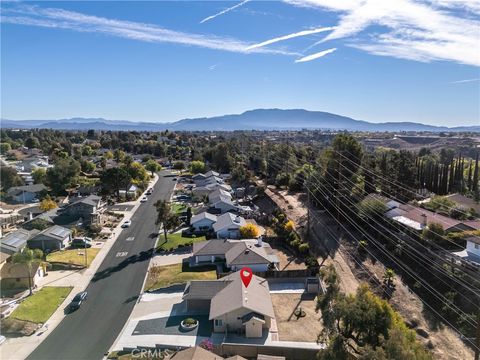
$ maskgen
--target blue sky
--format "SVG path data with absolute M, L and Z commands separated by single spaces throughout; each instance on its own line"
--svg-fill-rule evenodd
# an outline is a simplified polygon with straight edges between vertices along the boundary
M 52 119 L 76 117 L 96 117 L 142 121 L 172 121 L 187 117 L 198 117 L 237 113 L 256 108 L 301 108 L 331 112 L 373 122 L 394 121 L 411 121 L 450 126 L 480 124 L 480 4 L 475 0 L 398 0 L 390 2 L 378 0 L 288 0 L 284 1 L 138 2 L 2 2 L 1 28 L 1 117 L 11 119 Z

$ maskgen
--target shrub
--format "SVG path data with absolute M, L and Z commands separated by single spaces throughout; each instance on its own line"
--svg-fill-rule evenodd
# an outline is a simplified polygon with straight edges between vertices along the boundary
M 260 232 L 257 226 L 251 223 L 248 223 L 244 226 L 240 227 L 240 229 L 239 230 L 242 238 L 247 239 L 257 238 L 260 234 Z
M 316 258 L 310 255 L 305 258 L 305 263 L 308 269 L 309 268 L 314 268 L 319 266 L 318 262 Z
M 307 243 L 303 243 L 299 244 L 298 248 L 301 253 L 307 253 L 309 250 L 309 244 Z
M 197 320 L 192 318 L 186 318 L 188 319 L 184 319 L 183 321 L 185 325 L 189 325 L 191 326 L 197 324 Z
M 295 226 L 294 222 L 291 220 L 289 220 L 284 226 L 284 230 L 289 233 L 293 231 Z

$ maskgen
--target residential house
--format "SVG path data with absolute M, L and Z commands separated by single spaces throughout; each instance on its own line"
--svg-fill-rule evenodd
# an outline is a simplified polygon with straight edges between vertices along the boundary
M 195 265 L 224 261 L 227 268 L 234 272 L 244 267 L 250 267 L 253 271 L 262 272 L 278 268 L 279 260 L 268 243 L 264 243 L 260 240 L 253 240 L 252 239 L 239 241 L 231 240 L 212 240 L 195 243 L 193 245 L 193 250 L 190 264 Z
M 71 241 L 72 237 L 72 231 L 59 225 L 55 225 L 42 231 L 27 241 L 28 247 L 34 249 L 40 249 L 45 252 L 48 252 L 57 250 L 61 250 L 67 247 Z
M 127 191 L 125 190 L 120 190 L 119 193 L 122 196 L 126 196 L 127 193 L 129 197 L 136 197 L 138 188 L 137 186 L 132 184 L 128 189 Z
M 193 195 L 197 198 L 201 198 L 205 196 L 207 196 L 212 192 L 218 189 L 221 189 L 227 192 L 231 192 L 232 189 L 230 185 L 226 184 L 220 184 L 214 183 L 216 184 L 210 184 L 203 186 L 196 186 L 192 191 Z
M 41 193 L 47 190 L 46 186 L 42 184 L 35 184 L 33 185 L 29 185 L 13 187 L 7 190 L 7 196 L 13 200 L 19 203 L 30 203 L 38 199 Z
M 209 202 L 211 204 L 213 204 L 217 202 L 223 198 L 227 198 L 231 200 L 232 200 L 232 195 L 230 192 L 226 191 L 221 188 L 218 188 L 208 194 Z
M 212 230 L 213 229 L 213 225 L 217 220 L 217 216 L 213 214 L 211 214 L 207 212 L 202 212 L 198 214 L 197 214 L 192 217 L 190 221 L 190 225 L 194 230 L 196 232 L 208 232 Z
M 186 287 L 183 296 L 187 309 L 208 309 L 209 315 L 209 320 L 213 321 L 213 331 L 228 334 L 235 333 L 239 335 L 244 335 L 248 338 L 259 338 L 263 337 L 265 332 L 268 332 L 275 316 L 270 296 L 268 282 L 264 279 L 257 276 L 253 275 L 248 288 L 243 285 L 239 271 L 220 279 L 212 281 L 191 281 Z
M 27 245 L 27 241 L 31 238 L 39 233 L 41 231 L 34 229 L 29 231 L 24 229 L 18 229 L 9 233 L 0 239 L 0 245 L 1 251 L 7 253 L 11 255 L 15 253 L 21 252 Z
M 217 221 L 213 225 L 213 229 L 218 239 L 227 239 L 225 238 L 234 239 L 240 239 L 240 228 L 248 223 L 243 217 L 228 212 L 217 217 Z
M 421 231 L 429 225 L 427 224 L 437 223 L 441 225 L 447 233 L 450 232 L 474 230 L 480 230 L 480 221 L 476 220 L 469 220 L 465 221 L 461 220 L 457 220 L 422 208 L 406 204 L 399 204 L 398 207 L 395 207 L 386 212 L 387 217 L 417 231 Z
M 466 247 L 464 250 L 457 252 L 453 252 L 453 254 L 458 256 L 463 259 L 471 262 L 480 267 L 480 236 L 471 236 L 466 238 Z
M 221 195 L 219 198 L 215 199 L 215 201 L 211 206 L 215 212 L 217 212 L 221 214 L 224 214 L 233 211 L 237 211 L 238 209 L 237 205 L 236 205 L 232 202 L 231 198 L 224 196 Z
M 45 270 L 40 262 L 32 263 L 30 269 L 24 264 L 19 263 L 15 264 L 10 262 L 6 262 L 1 268 L 0 273 L 1 287 L 3 290 L 10 289 L 25 289 L 29 288 L 30 281 L 32 287 L 35 287 L 39 279 L 45 276 Z M 30 277 L 29 274 L 29 269 L 30 271 Z
M 90 195 L 83 198 L 72 198 L 73 202 L 61 210 L 62 215 L 66 215 L 70 216 L 75 219 L 82 219 L 83 224 L 87 225 L 94 224 L 101 224 L 103 221 L 103 215 L 106 210 L 106 203 L 99 196 L 95 195 Z
M 206 350 L 199 346 L 194 346 L 196 347 L 191 347 L 177 352 L 167 359 L 172 360 L 224 360 L 224 358 L 213 353 L 207 350 Z

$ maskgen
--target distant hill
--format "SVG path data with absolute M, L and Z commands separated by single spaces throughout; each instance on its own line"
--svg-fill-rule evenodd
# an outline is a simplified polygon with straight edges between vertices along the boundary
M 454 132 L 480 132 L 480 126 L 462 126 L 449 128 L 442 126 L 434 126 L 411 122 L 395 122 L 373 123 L 326 112 L 297 109 L 284 110 L 280 109 L 255 109 L 240 114 L 217 116 L 218 117 L 185 119 L 166 123 L 138 122 L 122 120 L 108 120 L 101 118 L 76 118 L 56 120 L 16 120 L 0 119 L 2 128 L 43 128 L 79 130 L 94 129 L 98 130 L 151 131 L 159 131 L 167 129 L 175 131 L 222 131 L 245 130 L 280 130 L 311 129 L 394 132 L 407 131 Z

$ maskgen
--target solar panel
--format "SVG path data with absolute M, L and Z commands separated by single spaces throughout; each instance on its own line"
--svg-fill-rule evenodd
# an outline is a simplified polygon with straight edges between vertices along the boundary
M 51 234 L 59 237 L 63 237 L 67 235 L 69 230 L 62 228 L 58 227 L 60 228 L 56 228 L 51 231 Z

